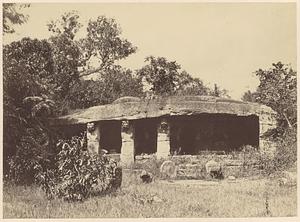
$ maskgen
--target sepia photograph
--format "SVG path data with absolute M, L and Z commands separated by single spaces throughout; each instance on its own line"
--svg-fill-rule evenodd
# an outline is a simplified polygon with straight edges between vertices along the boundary
M 2 1 L 2 17 L 2 143 L 2 215 L 4 219 L 147 218 L 217 218 L 279 218 L 296 219 L 298 215 L 297 192 L 297 2 L 245 1 L 219 2 L 215 1 L 171 2 L 144 1 L 88 2 L 80 1 L 32 2 Z

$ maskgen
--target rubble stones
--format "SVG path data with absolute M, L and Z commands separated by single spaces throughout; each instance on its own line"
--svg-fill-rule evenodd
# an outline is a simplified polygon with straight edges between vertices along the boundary
M 164 161 L 160 167 L 160 173 L 162 177 L 167 178 L 175 178 L 177 174 L 177 172 L 175 164 L 173 161 L 167 160 L 168 161 Z
M 278 182 L 280 186 L 287 185 L 288 183 L 288 179 L 283 177 L 281 178 L 279 178 Z
M 156 195 L 155 194 L 152 198 L 153 201 L 152 202 L 156 203 L 160 203 L 164 201 Z
M 214 171 L 220 171 L 221 169 L 221 165 L 220 163 L 213 160 L 211 160 L 207 162 L 205 166 L 206 170 L 207 173 L 209 174 Z
M 206 171 L 208 175 L 209 175 L 213 178 L 217 178 L 219 179 L 223 178 L 223 174 L 221 165 L 220 163 L 215 161 L 216 160 L 211 160 L 207 162 L 205 166 Z
M 204 179 L 205 177 L 205 173 L 203 173 L 204 166 L 203 165 L 195 164 L 180 164 L 178 167 L 177 174 L 177 178 L 182 179 Z
M 166 160 L 157 160 L 154 155 L 141 155 L 136 157 L 136 165 L 141 169 L 147 169 L 145 170 L 154 169 L 160 170 L 161 179 L 211 179 L 211 175 L 207 173 L 206 169 L 206 165 L 210 159 L 218 163 L 218 167 L 221 166 L 221 177 L 228 179 L 229 176 L 240 177 L 241 173 L 245 171 L 242 160 L 243 156 L 238 153 L 235 154 L 219 155 L 210 154 L 202 155 L 177 155 L 171 156 Z M 176 169 L 176 172 L 174 172 L 174 178 L 172 173 L 171 178 L 163 172 L 165 170 L 164 165 L 168 163 L 172 165 L 171 169 Z M 256 175 L 260 174 L 260 170 L 255 168 L 255 166 L 251 166 L 250 175 Z M 141 170 L 136 174 L 139 178 Z M 160 164 L 165 162 L 167 163 L 163 164 Z M 158 166 L 161 166 L 157 169 Z M 155 172 L 155 174 L 159 172 Z M 151 168 L 148 167 L 151 166 Z
M 228 176 L 228 180 L 231 180 L 232 181 L 236 179 L 234 176 Z
M 151 183 L 153 180 L 153 175 L 150 173 L 144 170 L 143 170 L 140 175 L 140 179 L 141 178 L 143 183 Z

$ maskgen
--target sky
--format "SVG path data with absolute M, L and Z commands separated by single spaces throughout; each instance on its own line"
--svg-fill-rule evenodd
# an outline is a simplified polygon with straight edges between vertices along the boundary
M 144 58 L 151 55 L 165 57 L 170 61 L 175 61 L 192 76 L 200 78 L 207 86 L 211 87 L 216 83 L 221 87 L 228 90 L 230 96 L 234 99 L 240 99 L 244 92 L 248 90 L 255 90 L 259 82 L 254 72 L 259 69 L 269 69 L 273 63 L 280 61 L 287 64 L 296 69 L 297 42 L 296 29 L 296 3 L 76 3 L 33 3 L 30 8 L 23 9 L 23 13 L 30 15 L 27 23 L 20 26 L 15 26 L 16 33 L 4 35 L 4 44 L 26 37 L 42 39 L 49 37 L 51 33 L 47 30 L 46 24 L 50 21 L 56 19 L 65 12 L 75 10 L 79 12 L 81 23 L 86 24 L 90 19 L 94 19 L 101 15 L 115 18 L 122 28 L 122 37 L 126 38 L 138 48 L 137 52 L 119 63 L 134 70 L 138 69 L 145 65 Z M 78 36 L 84 36 L 84 25 Z

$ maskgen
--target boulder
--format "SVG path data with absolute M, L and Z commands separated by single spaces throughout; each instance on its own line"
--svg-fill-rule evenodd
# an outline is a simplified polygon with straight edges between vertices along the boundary
M 219 163 L 214 160 L 211 160 L 209 161 L 205 164 L 206 172 L 209 173 L 213 171 L 218 171 L 222 168 L 221 167 L 220 163 Z
M 155 194 L 152 198 L 152 202 L 156 203 L 160 203 L 164 201 L 161 199 L 161 198 L 156 195 Z
M 110 182 L 111 186 L 113 189 L 117 189 L 121 187 L 122 181 L 122 168 L 119 166 L 117 167 L 116 168 L 113 175 L 112 181 Z
M 163 178 L 175 178 L 177 174 L 176 167 L 175 163 L 169 160 L 165 161 L 164 161 L 160 167 L 160 173 Z
M 231 180 L 232 181 L 236 179 L 234 176 L 228 176 L 228 180 Z
M 207 162 L 205 166 L 206 171 L 208 175 L 209 175 L 213 178 L 222 179 L 224 178 L 221 165 L 220 163 L 213 160 L 211 160 Z
M 150 173 L 144 170 L 143 170 L 140 175 L 140 179 L 141 178 L 143 183 L 151 183 L 153 180 L 153 175 Z

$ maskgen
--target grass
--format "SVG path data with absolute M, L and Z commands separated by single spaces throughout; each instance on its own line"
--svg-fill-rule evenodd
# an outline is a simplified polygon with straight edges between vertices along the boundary
M 226 180 L 220 181 L 185 181 L 181 183 L 177 181 L 172 182 L 162 181 L 155 181 L 150 184 L 142 184 L 135 179 L 133 175 L 124 175 L 122 188 L 114 194 L 108 196 L 91 198 L 81 203 L 70 203 L 59 200 L 46 200 L 44 194 L 38 187 L 32 186 L 16 186 L 4 184 L 3 197 L 3 212 L 4 218 L 117 218 L 140 217 L 144 218 L 151 217 L 253 217 L 276 216 L 296 216 L 297 206 L 297 194 L 296 187 L 280 186 L 275 180 L 263 179 L 248 180 L 244 179 L 240 179 L 234 182 L 230 182 Z

